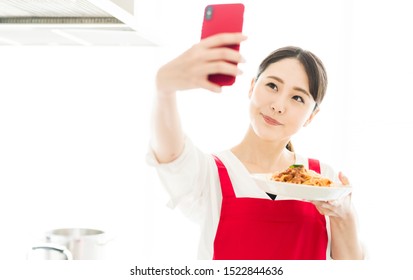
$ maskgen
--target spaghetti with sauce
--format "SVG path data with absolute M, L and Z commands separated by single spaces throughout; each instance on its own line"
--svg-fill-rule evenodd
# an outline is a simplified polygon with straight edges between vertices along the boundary
M 313 186 L 328 187 L 333 183 L 330 179 L 323 177 L 319 174 L 311 170 L 307 170 L 303 165 L 292 165 L 286 170 L 282 172 L 273 174 L 271 178 L 273 181 L 289 183 L 300 184 Z

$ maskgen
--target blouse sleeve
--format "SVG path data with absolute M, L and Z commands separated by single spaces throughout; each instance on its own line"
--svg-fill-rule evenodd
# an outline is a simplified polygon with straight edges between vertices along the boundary
M 156 158 L 152 150 L 149 150 L 147 157 L 147 163 L 152 166 L 155 167 L 162 185 L 164 186 L 170 197 L 170 201 L 168 205 L 172 208 L 179 207 L 187 216 L 192 216 L 201 209 L 201 199 L 203 199 L 207 190 L 211 171 L 210 164 L 213 158 L 196 147 L 193 144 L 188 137 L 186 137 L 183 152 L 177 159 L 169 163 L 159 163 Z

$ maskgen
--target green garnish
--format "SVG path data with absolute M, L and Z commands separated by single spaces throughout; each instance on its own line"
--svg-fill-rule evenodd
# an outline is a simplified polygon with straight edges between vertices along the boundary
M 291 168 L 299 168 L 305 166 L 301 164 L 294 164 L 289 167 Z

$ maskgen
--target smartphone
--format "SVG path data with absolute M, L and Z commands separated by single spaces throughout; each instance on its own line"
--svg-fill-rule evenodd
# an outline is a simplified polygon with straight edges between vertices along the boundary
M 219 4 L 209 5 L 205 7 L 203 22 L 202 26 L 201 39 L 220 33 L 238 33 L 242 32 L 243 25 L 244 5 L 240 3 L 235 3 L 233 4 Z M 222 74 L 213 74 L 208 77 L 210 81 L 217 84 L 221 86 L 227 86 L 232 85 L 235 81 L 235 76 L 226 75 Z M 231 45 L 225 46 L 235 50 L 239 51 L 241 45 L 237 44 L 238 45 Z

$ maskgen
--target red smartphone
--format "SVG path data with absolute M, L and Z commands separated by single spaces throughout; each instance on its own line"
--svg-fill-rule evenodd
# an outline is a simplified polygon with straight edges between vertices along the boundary
M 201 39 L 220 33 L 238 33 L 242 32 L 243 25 L 244 5 L 240 3 L 236 3 L 232 4 L 219 4 L 209 5 L 205 7 L 202 29 Z M 235 76 L 226 75 L 222 74 L 213 74 L 209 76 L 209 80 L 221 86 L 227 86 L 232 85 L 235 81 Z M 241 45 L 237 44 L 238 45 L 231 45 L 225 46 L 235 50 L 239 51 Z

